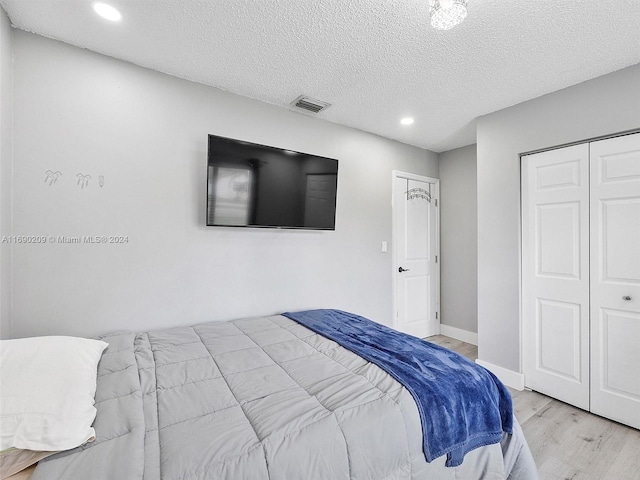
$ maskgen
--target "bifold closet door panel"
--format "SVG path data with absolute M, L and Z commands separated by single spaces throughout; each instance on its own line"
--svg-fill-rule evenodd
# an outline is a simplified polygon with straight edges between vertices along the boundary
M 589 145 L 583 144 L 522 157 L 522 234 L 523 258 L 522 271 L 523 293 L 523 366 L 526 386 L 584 409 L 589 409 Z
M 640 134 L 634 134 L 590 143 L 591 171 L 591 348 L 591 412 L 640 428 Z

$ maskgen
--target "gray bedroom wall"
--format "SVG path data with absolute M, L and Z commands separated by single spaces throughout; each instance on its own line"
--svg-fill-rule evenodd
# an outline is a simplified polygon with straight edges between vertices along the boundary
M 4 10 L 0 6 L 0 239 L 9 236 L 11 232 L 11 181 L 12 139 L 12 33 L 9 20 Z M 0 241 L 0 339 L 10 338 L 11 334 L 11 245 Z
M 478 325 L 479 359 L 513 371 L 520 372 L 520 309 L 519 304 L 520 266 L 520 153 L 628 130 L 640 127 L 640 65 L 636 65 L 479 118 L 477 122 L 478 184 Z
M 13 247 L 12 335 L 16 337 L 44 334 L 92 335 L 119 329 L 148 329 L 311 308 L 338 308 L 356 312 L 388 325 L 392 316 L 391 253 L 381 253 L 381 241 L 391 241 L 391 172 L 395 169 L 438 178 L 437 154 L 240 96 L 158 73 L 18 30 L 14 34 L 14 152 L 13 233 L 47 236 L 127 236 L 128 244 L 40 244 Z M 333 232 L 214 228 L 205 225 L 206 152 L 209 132 L 336 158 L 340 160 L 336 228 Z M 55 182 L 45 175 L 48 170 L 62 173 Z M 91 176 L 84 189 L 77 174 Z
M 476 333 L 477 331 L 477 201 L 476 197 L 477 169 L 476 144 L 440 153 L 439 158 L 439 165 L 441 193 L 441 324 Z

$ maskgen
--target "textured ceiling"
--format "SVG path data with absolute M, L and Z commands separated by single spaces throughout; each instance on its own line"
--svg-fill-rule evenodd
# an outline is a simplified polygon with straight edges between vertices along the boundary
M 468 17 L 460 26 L 448 31 L 436 31 L 429 26 L 429 0 L 111 0 L 125 18 L 117 25 L 95 16 L 89 0 L 0 0 L 15 27 L 166 73 L 216 87 L 284 107 L 302 93 L 333 104 L 318 117 L 439 152 L 475 142 L 475 119 L 480 116 L 640 62 L 640 0 L 470 0 Z M 398 123 L 403 116 L 413 116 L 416 122 L 409 128 Z

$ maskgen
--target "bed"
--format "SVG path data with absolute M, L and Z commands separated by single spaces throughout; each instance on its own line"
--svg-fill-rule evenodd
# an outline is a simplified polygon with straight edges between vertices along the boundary
M 412 394 L 387 371 L 291 318 L 279 315 L 138 333 L 122 332 L 100 337 L 109 344 L 102 355 L 97 373 L 95 441 L 41 460 L 30 480 L 81 479 L 174 480 L 235 479 L 376 479 L 380 480 L 421 479 L 537 479 L 537 472 L 520 427 L 514 418 L 510 433 L 503 432 L 497 442 L 467 451 L 460 466 L 446 466 L 447 454 L 426 461 L 421 415 Z

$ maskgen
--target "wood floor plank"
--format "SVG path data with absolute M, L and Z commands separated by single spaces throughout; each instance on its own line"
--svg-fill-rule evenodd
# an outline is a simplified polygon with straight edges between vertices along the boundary
M 538 412 L 549 405 L 552 399 L 539 393 L 528 390 L 519 391 L 509 388 L 512 396 L 514 408 L 514 412 L 519 422 L 523 424 Z
M 539 470 L 541 478 L 552 479 L 605 478 L 605 473 L 609 468 L 614 452 L 618 451 L 625 444 L 625 439 L 619 430 L 620 426 L 614 423 L 555 400 L 553 400 L 543 409 L 522 424 L 528 442 Z
M 640 480 L 640 463 L 638 458 L 640 455 L 640 431 L 628 428 L 624 432 L 625 442 L 623 447 L 617 452 L 612 452 L 615 457 L 612 461 L 610 466 L 603 478 L 610 479 L 627 479 Z
M 477 346 L 441 335 L 437 335 L 426 338 L 427 341 L 431 342 L 457 352 L 474 361 L 477 357 Z
M 640 480 L 640 431 L 592 414 L 539 393 L 527 390 L 521 391 L 510 389 L 512 395 L 515 415 L 522 426 L 526 438 L 538 467 L 540 480 Z M 477 359 L 477 347 L 439 334 L 426 340 L 453 350 L 473 360 Z

